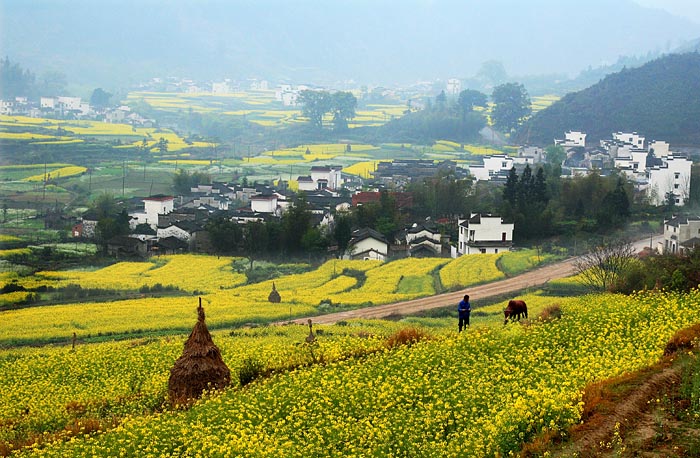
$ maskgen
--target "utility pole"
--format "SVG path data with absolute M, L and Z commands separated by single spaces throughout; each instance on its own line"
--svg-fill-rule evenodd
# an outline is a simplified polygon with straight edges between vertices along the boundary
M 122 166 L 122 197 L 125 197 L 125 161 L 123 161 Z

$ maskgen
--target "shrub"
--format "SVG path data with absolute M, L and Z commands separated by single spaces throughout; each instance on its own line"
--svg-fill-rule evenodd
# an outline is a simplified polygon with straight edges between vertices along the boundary
M 405 328 L 398 331 L 393 334 L 386 339 L 385 344 L 388 348 L 395 348 L 403 345 L 410 346 L 418 342 L 431 339 L 430 335 L 421 329 L 412 327 L 410 328 Z
M 247 357 L 242 361 L 242 365 L 239 371 L 239 380 L 241 387 L 245 386 L 261 376 L 264 372 L 264 364 L 258 360 L 252 357 Z
M 539 314 L 538 319 L 545 322 L 549 322 L 562 317 L 562 312 L 561 308 L 559 304 L 555 304 L 546 308 Z

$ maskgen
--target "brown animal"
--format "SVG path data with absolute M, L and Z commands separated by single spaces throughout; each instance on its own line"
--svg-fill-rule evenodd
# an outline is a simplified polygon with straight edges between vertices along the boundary
M 527 319 L 528 317 L 527 306 L 524 300 L 510 300 L 504 312 L 505 319 L 504 321 L 504 325 L 508 323 L 509 317 L 512 321 L 517 319 L 519 321 L 522 315 Z

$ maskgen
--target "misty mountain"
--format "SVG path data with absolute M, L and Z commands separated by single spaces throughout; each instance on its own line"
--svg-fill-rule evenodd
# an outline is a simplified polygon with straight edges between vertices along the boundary
M 682 54 L 671 54 L 652 61 L 638 68 L 628 69 L 609 75 L 598 83 L 584 90 L 569 94 L 532 117 L 520 130 L 516 141 L 532 144 L 548 145 L 553 143 L 554 138 L 563 138 L 565 132 L 571 130 L 587 132 L 587 141 L 596 141 L 603 138 L 609 138 L 612 132 L 623 131 L 637 131 L 649 139 L 665 140 L 676 146 L 700 143 L 700 60 L 700 54 L 695 52 Z
M 178 76 L 206 80 L 262 78 L 275 82 L 324 83 L 352 80 L 367 84 L 394 84 L 474 75 L 484 61 L 499 60 L 510 75 L 553 74 L 577 75 L 581 70 L 616 61 L 620 55 L 638 55 L 653 51 L 666 51 L 674 45 L 700 36 L 700 24 L 659 11 L 643 8 L 629 0 L 590 0 L 584 3 L 555 0 L 493 0 L 487 3 L 479 0 L 351 0 L 347 1 L 217 0 L 200 1 L 168 0 L 34 0 L 1 2 L 0 9 L 0 54 L 39 74 L 47 70 L 62 70 L 73 83 L 110 87 L 132 84 L 154 76 Z

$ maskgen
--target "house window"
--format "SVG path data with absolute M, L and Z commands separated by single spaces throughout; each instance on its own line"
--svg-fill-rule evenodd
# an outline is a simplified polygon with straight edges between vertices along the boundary
M 680 177 L 680 173 L 679 172 L 675 172 L 674 174 L 674 178 L 677 179 L 681 178 Z
M 470 230 L 469 233 L 469 241 L 474 241 L 475 235 L 475 230 Z
M 674 189 L 678 189 L 679 188 L 679 184 L 674 184 Z
M 497 254 L 498 253 L 498 249 L 497 248 L 494 250 L 494 254 Z
M 502 241 L 505 242 L 506 240 L 506 236 L 507 236 L 506 232 L 502 232 Z
M 485 254 L 486 254 L 486 249 L 482 248 L 480 249 L 480 253 Z

